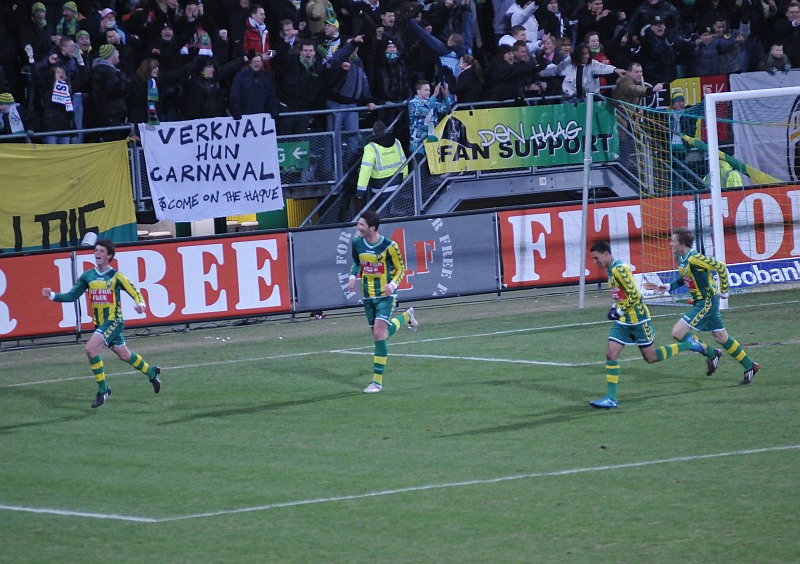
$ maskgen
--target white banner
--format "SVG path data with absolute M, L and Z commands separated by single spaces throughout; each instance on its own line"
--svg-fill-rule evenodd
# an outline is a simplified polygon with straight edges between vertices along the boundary
M 799 98 L 795 96 L 786 97 L 758 98 L 739 100 L 733 103 L 733 129 L 735 142 L 734 157 L 755 168 L 786 182 L 800 182 L 800 164 L 797 160 L 798 144 L 798 126 Z M 779 72 L 772 74 L 765 72 L 755 72 L 730 75 L 730 88 L 731 92 L 800 86 L 800 72 L 794 70 L 787 73 Z
M 282 209 L 284 204 L 280 180 L 275 122 L 269 114 L 244 115 L 240 120 L 224 117 L 173 122 L 165 122 L 155 126 L 139 124 L 146 163 L 148 180 L 157 218 L 183 222 Z

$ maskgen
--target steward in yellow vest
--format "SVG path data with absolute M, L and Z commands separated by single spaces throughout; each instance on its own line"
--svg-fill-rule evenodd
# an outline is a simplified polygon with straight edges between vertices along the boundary
M 408 166 L 402 166 L 407 158 L 401 145 L 392 132 L 386 130 L 386 125 L 381 121 L 376 121 L 373 127 L 373 131 L 376 137 L 364 147 L 360 170 L 357 183 L 357 198 L 367 198 L 367 191 L 371 191 L 370 197 L 380 191 L 384 186 L 387 180 L 402 168 L 402 178 L 398 177 L 393 181 L 391 186 L 386 186 L 382 193 L 382 200 L 384 200 L 395 191 L 408 174 Z

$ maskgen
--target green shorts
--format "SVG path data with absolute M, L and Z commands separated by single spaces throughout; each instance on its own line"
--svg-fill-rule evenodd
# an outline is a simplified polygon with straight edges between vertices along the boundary
M 120 320 L 109 321 L 96 327 L 95 332 L 101 335 L 106 345 L 111 349 L 118 345 L 121 346 L 125 345 L 125 341 L 123 335 L 124 325 L 124 321 Z
M 369 326 L 373 327 L 376 319 L 381 320 L 389 324 L 396 306 L 396 296 L 383 297 L 364 300 L 364 306 Z
M 692 308 L 682 316 L 682 319 L 691 327 L 699 331 L 718 331 L 726 329 L 719 310 L 719 296 L 714 296 L 709 300 L 699 300 L 694 302 Z
M 616 321 L 609 334 L 609 340 L 617 342 L 626 345 L 636 345 L 640 347 L 645 347 L 653 344 L 655 333 L 648 320 L 635 325 L 624 325 Z

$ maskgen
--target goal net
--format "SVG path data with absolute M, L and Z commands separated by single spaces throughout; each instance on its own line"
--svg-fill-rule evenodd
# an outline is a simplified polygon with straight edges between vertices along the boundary
M 628 162 L 628 169 L 637 171 L 640 189 L 642 256 L 638 261 L 638 279 L 655 281 L 674 279 L 676 264 L 669 248 L 669 238 L 674 228 L 685 227 L 694 231 L 697 250 L 728 264 L 731 293 L 800 286 L 800 104 L 800 87 L 752 90 L 747 75 L 731 75 L 731 92 L 707 93 L 702 100 L 689 100 L 684 110 L 634 106 L 618 102 L 621 153 Z M 685 291 L 661 301 L 686 300 Z

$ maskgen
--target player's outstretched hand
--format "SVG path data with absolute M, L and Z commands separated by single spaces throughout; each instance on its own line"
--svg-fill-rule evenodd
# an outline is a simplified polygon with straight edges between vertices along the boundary
M 643 288 L 650 291 L 654 291 L 657 293 L 664 293 L 669 287 L 669 285 L 663 284 L 656 284 L 652 282 L 646 282 L 642 284 Z

